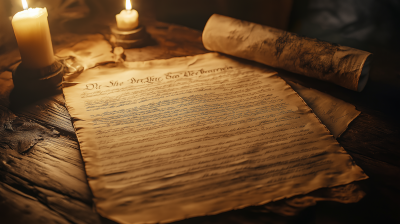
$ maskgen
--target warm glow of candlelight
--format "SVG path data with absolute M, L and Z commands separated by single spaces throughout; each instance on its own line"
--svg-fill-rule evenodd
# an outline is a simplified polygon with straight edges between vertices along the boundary
M 46 67 L 51 65 L 55 60 L 47 17 L 49 16 L 46 8 L 29 8 L 29 10 L 25 0 L 23 0 L 25 10 L 16 13 L 12 19 L 12 24 L 19 49 L 23 67 L 31 69 L 37 69 Z
M 130 0 L 126 0 L 126 9 L 122 10 L 121 13 L 116 15 L 116 20 L 118 29 L 123 30 L 132 30 L 137 27 L 138 27 L 139 23 L 138 17 L 139 17 L 138 13 L 136 10 L 132 9 L 132 5 Z
M 28 4 L 26 0 L 22 0 L 22 4 L 25 11 L 26 10 L 28 9 Z
M 126 0 L 126 10 L 131 10 L 132 9 L 132 5 L 130 0 Z

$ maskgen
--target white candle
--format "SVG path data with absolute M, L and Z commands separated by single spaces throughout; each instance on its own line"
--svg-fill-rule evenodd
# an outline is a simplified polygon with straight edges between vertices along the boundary
M 23 4 L 25 10 L 15 14 L 12 20 L 12 24 L 19 48 L 21 56 L 22 64 L 24 67 L 32 69 L 39 69 L 51 65 L 54 61 L 54 54 L 47 17 L 48 15 L 46 8 L 28 8 L 26 1 L 22 0 Z
M 126 0 L 126 9 L 122 10 L 121 13 L 116 15 L 117 27 L 121 30 L 131 30 L 135 28 L 139 25 L 139 21 L 138 18 L 139 16 L 137 11 L 133 9 L 132 11 L 132 6 L 130 0 Z

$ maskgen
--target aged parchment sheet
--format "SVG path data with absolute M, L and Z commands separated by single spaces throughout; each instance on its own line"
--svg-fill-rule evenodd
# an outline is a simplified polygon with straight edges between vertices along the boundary
M 335 138 L 337 138 L 346 130 L 348 126 L 355 118 L 359 116 L 361 112 L 355 109 L 355 106 L 349 103 L 345 102 L 330 95 L 311 88 L 307 88 L 299 84 L 292 82 L 287 83 L 292 87 L 307 104 L 313 111 L 321 121 L 328 129 Z
M 146 223 L 169 222 L 190 217 L 212 214 L 253 205 L 259 205 L 276 200 L 310 192 L 319 188 L 341 185 L 368 178 L 344 150 L 295 91 L 281 79 L 273 71 L 240 63 L 215 53 L 190 57 L 130 63 L 115 67 L 108 66 L 92 68 L 75 77 L 64 89 L 67 107 L 73 120 L 97 210 L 101 215 L 121 223 Z
M 329 43 L 312 38 L 300 36 L 296 34 L 277 29 L 216 14 L 210 17 L 203 31 L 203 43 L 206 49 L 219 52 L 259 62 L 268 65 L 272 67 L 284 69 L 288 71 L 331 82 L 349 89 L 356 91 L 362 91 L 366 84 L 369 76 L 369 66 L 371 53 L 348 47 Z
M 289 84 L 303 99 L 332 134 L 336 138 L 346 130 L 350 122 L 354 120 L 360 113 L 353 105 L 326 94 L 314 89 L 304 87 L 298 84 L 290 82 Z M 64 76 L 64 80 L 67 82 L 73 82 L 76 74 L 80 74 L 83 70 L 94 67 L 98 65 L 104 64 L 115 61 L 119 61 L 119 56 L 112 53 L 112 46 L 104 38 L 101 34 L 87 36 L 86 39 L 68 48 L 63 48 L 61 51 L 57 52 L 57 56 L 63 60 L 70 70 L 69 74 Z M 6 91 L 11 91 L 12 85 L 11 72 L 10 74 L 11 84 L 8 84 L 8 87 L 3 89 Z

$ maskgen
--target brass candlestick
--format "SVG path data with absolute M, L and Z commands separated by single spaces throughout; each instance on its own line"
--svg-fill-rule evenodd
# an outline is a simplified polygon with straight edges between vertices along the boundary
M 116 27 L 117 26 L 112 26 L 111 29 L 112 36 L 111 41 L 115 46 L 119 46 L 125 48 L 125 49 L 132 48 L 144 47 L 145 46 L 149 43 L 150 37 L 145 28 L 143 25 L 139 25 L 138 27 L 132 30 L 121 30 Z

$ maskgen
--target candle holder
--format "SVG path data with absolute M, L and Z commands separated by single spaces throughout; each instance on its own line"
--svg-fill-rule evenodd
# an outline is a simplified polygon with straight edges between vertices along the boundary
M 24 67 L 21 62 L 12 72 L 12 76 L 14 84 L 14 88 L 11 93 L 10 97 L 11 103 L 14 101 L 20 102 L 23 101 L 30 101 L 54 94 L 62 93 L 62 83 L 64 71 L 64 64 L 57 60 L 49 66 L 43 68 L 37 69 L 29 69 Z
M 125 49 L 143 47 L 147 45 L 149 41 L 150 37 L 145 28 L 143 25 L 139 25 L 138 27 L 132 30 L 121 30 L 114 26 L 111 27 L 111 32 L 113 35 L 111 39 L 111 41 L 115 46 L 119 46 L 125 48 Z

